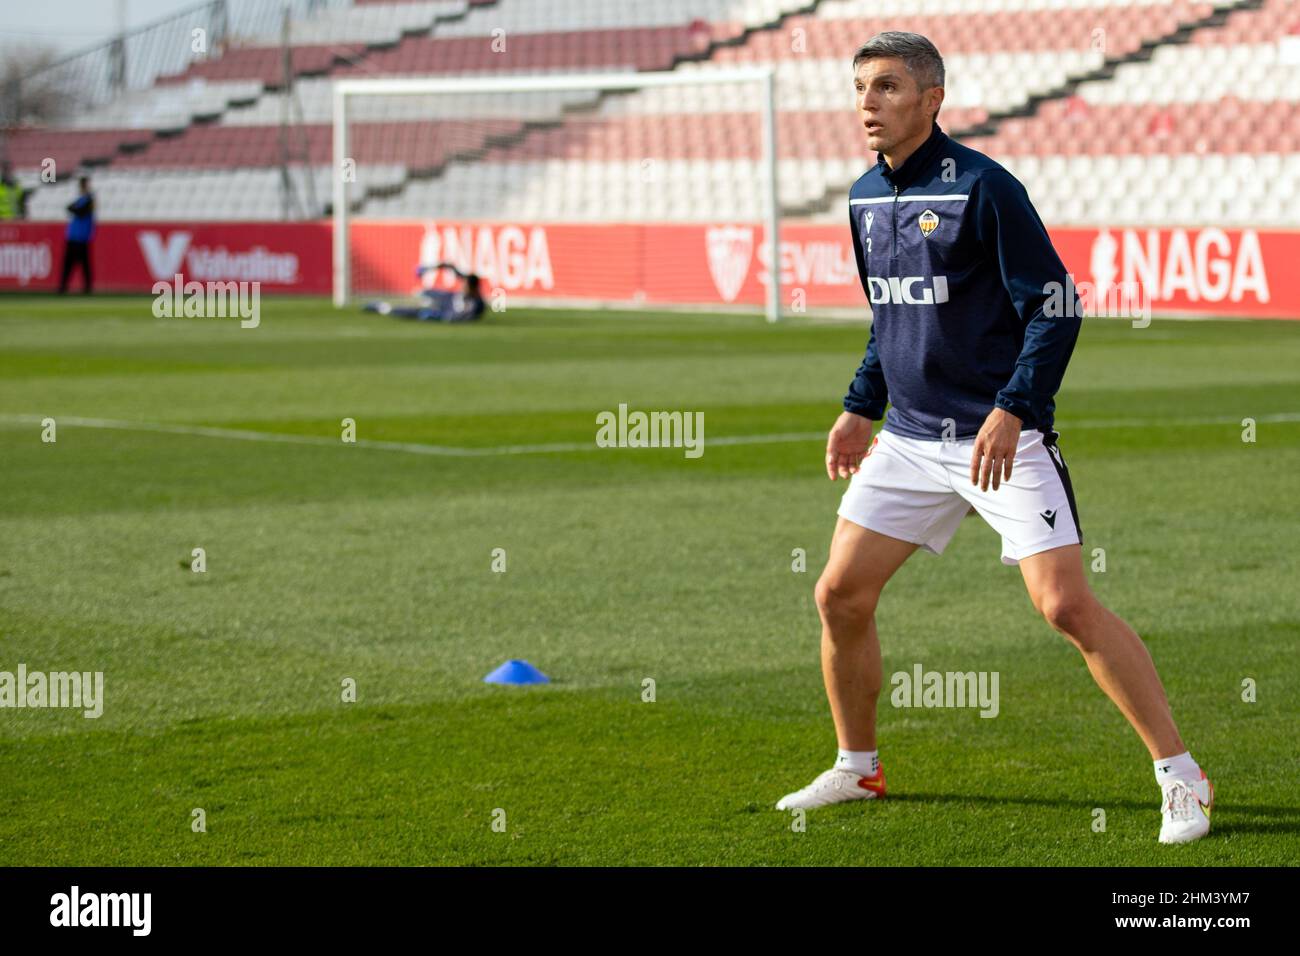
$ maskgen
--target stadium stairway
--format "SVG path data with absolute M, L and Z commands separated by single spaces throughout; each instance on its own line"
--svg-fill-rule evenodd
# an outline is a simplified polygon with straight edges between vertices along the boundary
M 775 63 L 779 76 L 783 215 L 836 220 L 849 185 L 865 167 L 866 152 L 854 137 L 856 125 L 835 119 L 849 107 L 820 92 L 830 78 L 807 67 L 831 68 L 830 49 L 838 59 L 846 35 L 874 27 L 895 28 L 902 17 L 947 33 L 968 28 L 972 36 L 955 34 L 954 70 L 977 76 L 988 54 L 1011 61 L 1000 66 L 1028 70 L 1053 59 L 1059 61 L 1040 74 L 1037 86 L 1012 83 L 1004 91 L 1005 72 L 992 74 L 1001 99 L 950 96 L 944 128 L 999 159 L 1060 138 L 1060 120 L 1090 108 L 1105 123 L 1134 122 L 1130 113 L 1147 116 L 1147 102 L 1133 110 L 1125 98 L 1146 99 L 1115 80 L 1117 75 L 1150 90 L 1192 85 L 1166 80 L 1151 69 L 1142 77 L 1123 73 L 1181 48 L 1189 50 L 1197 44 L 1260 43 L 1261 31 L 1279 30 L 1278 10 L 1289 0 L 1244 0 L 1212 7 L 1206 15 L 1182 1 L 1176 21 L 1141 15 L 1142 29 L 1107 44 L 1114 55 L 1064 56 L 1055 51 L 1064 41 L 1025 44 L 1020 39 L 1025 23 L 1018 1 L 982 3 L 974 23 L 962 24 L 961 0 L 882 0 L 881 19 L 861 19 L 862 0 L 821 0 L 811 3 L 783 3 L 777 16 L 736 29 L 712 23 L 708 43 L 686 50 L 671 48 L 673 69 L 704 70 L 751 62 Z M 527 121 L 435 121 L 419 113 L 386 117 L 386 123 L 359 123 L 353 145 L 372 174 L 356 192 L 354 210 L 407 217 L 414 208 L 453 208 L 457 190 L 473 169 L 555 155 L 615 164 L 659 142 L 669 148 L 655 158 L 699 159 L 690 136 L 683 143 L 682 126 L 699 121 L 689 99 L 663 100 L 642 91 L 592 92 L 560 106 L 552 102 Z M 279 129 L 256 101 L 177 131 L 126 130 L 132 138 L 103 172 L 126 177 L 104 195 L 121 197 L 134 218 L 166 218 L 166 204 L 155 195 L 188 193 L 187 176 L 213 218 L 274 218 L 267 199 L 278 191 Z M 329 136 L 328 83 L 351 68 L 342 66 L 317 78 L 304 77 L 301 84 L 308 123 L 298 128 L 320 197 L 328 196 Z M 1172 125 L 1156 148 L 1187 153 L 1188 132 L 1210 106 L 1203 93 L 1189 108 L 1162 112 L 1155 118 Z M 735 160 L 756 160 L 754 128 L 737 128 L 734 116 L 717 116 L 704 129 L 720 128 Z M 1129 12 L 1160 13 L 1160 2 L 1118 5 L 1092 0 L 1085 21 L 1104 23 L 1114 36 Z M 503 18 L 503 0 L 477 3 L 480 23 L 471 22 L 468 6 L 452 28 L 481 44 L 490 6 L 492 23 Z M 790 58 L 787 27 L 807 24 L 821 47 L 810 57 Z M 33 215 L 60 218 L 65 196 L 52 194 L 34 200 Z M 73 130 L 56 134 L 81 138 L 94 150 L 123 130 Z M 1082 17 L 1075 14 L 1050 21 L 1052 30 L 1069 29 L 1063 45 L 1073 49 Z M 743 211 L 701 203 L 692 207 L 692 214 L 731 219 Z M 1267 98 L 1243 107 L 1252 122 L 1270 123 Z M 535 215 L 567 219 L 570 208 L 561 203 Z M 250 202 L 228 205 L 222 196 L 246 191 Z M 150 189 L 138 190 L 132 179 L 147 173 Z M 588 0 L 574 0 L 572 15 L 587 11 Z M 1230 17 L 1250 30 L 1222 29 Z M 408 39 L 412 48 L 429 41 L 422 33 Z M 622 181 L 616 176 L 605 181 L 618 193 Z M 1283 153 L 1300 151 L 1275 137 Z M 1055 10 L 1061 4 L 1042 2 L 1030 5 Z M 533 8 L 518 3 L 509 9 L 526 12 Z M 517 210 L 493 210 L 504 215 L 524 215 Z M 1006 53 L 1023 47 L 1040 53 Z M 1031 174 L 1035 156 L 1023 161 Z M 812 20 L 824 12 L 831 23 Z
M 1183 23 L 1161 36 L 1145 40 L 1134 50 L 1106 58 L 1102 65 L 1089 71 L 1070 76 L 1064 83 L 1050 90 L 1032 95 L 1021 105 L 992 113 L 981 123 L 945 129 L 949 134 L 961 140 L 994 137 L 1008 120 L 1037 115 L 1046 104 L 1062 102 L 1073 96 L 1084 83 L 1112 80 L 1120 67 L 1126 64 L 1149 62 L 1158 49 L 1189 43 L 1198 30 L 1224 25 L 1230 14 L 1242 11 L 1258 11 L 1268 0 L 1235 0 L 1235 2 L 1216 4 L 1211 13 L 1194 21 Z M 844 207 L 847 203 L 848 191 L 857 177 L 850 180 L 832 185 L 819 199 L 782 209 L 785 216 L 813 218 Z M 983 144 L 973 143 L 981 149 Z
M 986 138 L 1017 117 L 1036 115 L 1046 104 L 1057 105 L 1069 98 L 1082 83 L 1108 80 L 1121 65 L 1150 61 L 1153 51 L 1186 42 L 1199 31 L 1222 24 L 1230 12 L 1241 16 L 1262 6 L 1265 0 L 1240 0 L 1210 8 L 1204 15 L 1184 4 L 1180 9 L 1155 4 L 1076 10 L 1069 25 L 1075 34 L 1080 24 L 1104 22 L 1113 30 L 1135 12 L 1144 26 L 1139 34 L 1112 38 L 1107 47 L 1118 51 L 1108 57 L 1099 52 L 1100 65 L 1070 73 L 1058 73 L 1064 80 L 1041 92 L 1015 94 L 1013 106 L 994 111 L 947 107 L 945 128 L 964 138 Z M 834 113 L 817 113 L 796 107 L 777 116 L 782 146 L 782 210 L 784 216 L 820 218 L 833 208 L 838 211 L 849 186 L 862 170 L 840 172 L 853 165 L 834 161 L 861 151 L 861 146 L 836 137 L 834 158 L 824 154 L 828 143 L 814 141 L 818 125 L 834 127 Z M 533 122 L 478 149 L 448 156 L 448 161 L 367 191 L 353 206 L 360 210 L 368 200 L 379 199 L 380 213 L 402 215 L 402 204 L 392 201 L 418 182 L 421 199 L 439 199 L 434 203 L 409 202 L 405 205 L 446 207 L 454 218 L 457 195 L 466 184 L 461 176 L 435 197 L 427 189 L 428 180 L 441 176 L 455 161 L 535 162 L 548 155 L 583 156 L 585 130 L 569 129 L 559 119 Z M 806 18 L 824 5 L 819 3 L 788 13 L 771 23 L 717 43 L 686 62 L 704 65 L 729 65 L 733 62 L 791 63 L 789 52 L 780 49 L 789 39 L 775 32 L 793 22 L 817 28 L 822 45 L 843 46 L 841 38 L 829 36 L 824 23 L 811 24 Z M 620 128 L 592 133 L 587 152 L 617 160 L 619 139 L 643 134 L 640 126 L 623 124 Z M 1004 13 L 981 11 L 981 17 L 1012 35 L 1026 24 L 1018 9 L 1013 5 Z M 566 117 L 597 111 L 612 99 L 640 94 L 619 92 L 604 94 L 590 102 L 566 107 Z M 755 146 L 739 127 L 730 133 L 734 148 L 750 160 Z M 819 166 L 815 174 L 790 182 L 792 162 Z M 748 213 L 752 210 L 715 209 L 714 214 L 722 219 Z M 810 197 L 797 195 L 812 181 L 815 189 L 819 178 L 826 183 Z M 839 16 L 853 12 L 853 3 L 832 3 Z M 1054 6 L 1041 11 L 1049 17 L 1073 13 Z M 728 127 L 736 117 L 715 116 L 713 122 Z M 497 209 L 494 214 L 509 217 L 519 210 Z M 939 26 L 952 27 L 952 10 L 940 9 L 950 21 Z M 673 131 L 672 123 L 658 126 L 661 135 Z M 548 146 L 538 146 L 534 140 L 547 140 Z M 914 12 L 906 9 L 902 15 L 916 17 Z M 880 24 L 894 29 L 893 21 Z M 611 126 L 622 121 L 612 117 Z
M 10 149 L 17 169 L 34 167 L 46 156 L 54 156 L 61 168 L 87 167 L 101 171 L 147 168 L 165 171 L 187 166 L 217 168 L 245 164 L 257 169 L 278 163 L 278 126 L 253 127 L 237 121 L 239 113 L 252 110 L 278 88 L 269 74 L 261 79 L 261 89 L 226 101 L 223 106 L 192 116 L 184 126 L 157 129 L 59 130 L 14 137 Z M 483 133 L 475 143 L 466 141 L 471 125 L 443 139 L 463 145 L 409 168 L 404 178 L 381 176 L 379 185 L 370 185 L 356 197 L 354 208 L 361 209 L 370 197 L 400 195 L 406 181 L 434 178 L 453 161 L 477 159 L 490 149 L 500 149 L 524 142 L 532 132 L 560 127 L 566 116 L 596 109 L 605 99 L 623 94 L 610 92 L 565 107 L 553 116 L 521 123 L 481 125 Z M 778 29 L 792 16 L 814 12 L 822 0 L 755 0 L 753 11 L 775 8 L 778 14 L 756 23 L 708 22 L 706 36 L 670 37 L 651 60 L 630 64 L 640 69 L 669 70 L 688 63 L 707 62 L 721 49 L 745 45 L 753 35 Z M 408 30 L 398 42 L 370 42 L 353 55 L 335 55 L 332 61 L 317 51 L 297 60 L 296 78 L 304 83 L 347 75 L 366 76 L 372 68 L 387 76 L 410 71 L 411 49 L 442 39 L 428 37 L 425 30 Z M 328 164 L 329 128 L 318 124 L 294 131 L 305 149 L 307 165 Z M 456 15 L 440 14 L 434 29 L 456 23 L 465 28 L 470 17 L 486 8 L 501 8 L 508 0 L 475 0 Z M 564 62 L 543 52 L 539 67 L 563 68 Z M 34 204 L 34 215 L 61 202 L 62 197 L 48 196 L 46 202 Z M 269 53 L 255 47 L 251 54 L 255 68 Z M 484 35 L 454 38 L 479 44 Z M 717 0 L 718 10 L 728 8 L 728 2 Z M 556 51 L 571 52 L 570 47 L 556 45 Z M 387 70 L 377 60 L 387 56 Z M 595 37 L 599 31 L 578 31 Z M 691 31 L 699 22 L 683 25 Z
M 53 157 L 60 168 L 83 168 L 92 170 L 109 166 L 120 158 L 139 156 L 155 143 L 175 140 L 189 129 L 219 125 L 230 111 L 252 107 L 264 98 L 282 92 L 280 49 L 268 48 L 236 48 L 226 55 L 235 58 L 250 57 L 260 66 L 268 60 L 270 69 L 262 78 L 244 81 L 241 89 L 188 115 L 186 120 L 153 128 L 125 129 L 100 129 L 80 127 L 30 132 L 19 131 L 10 135 L 9 152 L 11 162 L 18 169 L 38 167 L 44 158 Z M 436 11 L 427 25 L 403 27 L 397 40 L 386 39 L 345 45 L 297 46 L 291 47 L 291 67 L 295 81 L 320 76 L 328 76 L 345 67 L 353 67 L 372 55 L 382 53 L 413 37 L 422 37 L 442 26 L 466 19 L 477 9 L 498 6 L 508 0 L 461 0 L 456 11 Z M 201 69 L 171 77 L 163 77 L 144 95 L 152 95 L 169 86 L 183 83 L 187 76 L 199 76 Z M 221 63 L 225 56 L 209 62 Z
M 16 169 L 35 168 L 45 157 L 53 157 L 61 168 L 169 167 L 197 160 L 216 167 L 230 164 L 222 154 L 241 155 L 237 142 L 219 132 L 240 112 L 250 110 L 280 91 L 280 50 L 268 47 L 236 48 L 218 59 L 197 64 L 178 76 L 160 79 L 153 91 L 163 91 L 191 77 L 207 76 L 224 86 L 243 85 L 237 94 L 190 116 L 185 123 L 152 129 L 67 129 L 14 134 L 10 141 L 10 155 Z M 428 62 L 432 43 L 460 48 L 481 47 L 485 33 L 466 32 L 443 39 L 440 31 L 458 25 L 463 28 L 472 17 L 490 8 L 505 10 L 507 0 L 465 0 L 455 13 L 438 12 L 427 28 L 406 26 L 398 39 L 328 46 L 294 46 L 290 52 L 296 82 L 341 76 L 400 75 Z M 749 0 L 755 10 L 777 7 L 783 14 L 758 24 L 704 23 L 707 39 L 701 42 L 694 29 L 701 21 L 684 24 L 678 35 L 657 38 L 653 57 L 630 64 L 638 69 L 669 70 L 684 62 L 708 59 L 719 47 L 743 42 L 754 32 L 776 27 L 790 14 L 814 10 L 818 4 L 795 0 Z M 572 43 L 548 42 L 532 54 L 531 69 L 556 69 L 565 66 L 564 57 L 574 55 Z M 599 66 L 606 43 L 592 42 L 584 66 Z M 254 131 L 248 144 L 251 154 L 264 153 L 265 139 Z M 416 168 L 416 177 L 435 176 L 439 165 Z M 600 30 L 576 31 L 578 37 L 598 41 Z M 513 39 L 517 46 L 543 34 L 526 34 Z M 508 143 L 499 130 L 494 130 L 491 145 Z M 304 134 L 305 139 L 320 141 L 317 129 Z M 728 0 L 715 0 L 719 10 L 728 7 Z M 461 59 L 459 69 L 473 68 Z M 562 42 L 574 35 L 554 37 Z M 307 163 L 321 158 L 308 156 Z M 385 0 L 390 5 L 402 0 Z
M 562 128 L 567 118 L 576 115 L 593 113 L 612 100 L 633 95 L 638 91 L 607 90 L 598 92 L 588 100 L 563 105 L 560 115 L 551 118 L 526 121 L 513 130 L 506 132 L 496 132 L 485 138 L 481 144 L 449 152 L 437 163 L 423 167 L 408 168 L 404 176 L 388 184 L 358 190 L 350 205 L 350 210 L 355 213 L 362 211 L 369 200 L 376 198 L 392 199 L 400 196 L 410 183 L 438 177 L 453 164 L 483 159 L 492 151 L 500 152 L 524 145 L 531 136 Z M 744 46 L 756 35 L 780 29 L 793 17 L 815 13 L 823 0 L 810 0 L 782 11 L 778 15 L 762 23 L 745 25 L 740 30 L 729 35 L 711 37 L 708 43 L 694 50 L 677 52 L 663 69 L 675 70 L 684 64 L 709 62 L 719 50 Z M 332 214 L 332 203 L 326 203 L 326 215 Z

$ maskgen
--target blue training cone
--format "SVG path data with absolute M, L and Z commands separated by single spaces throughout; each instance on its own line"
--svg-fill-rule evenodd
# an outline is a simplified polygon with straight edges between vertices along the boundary
M 490 673 L 484 678 L 484 682 L 515 685 L 549 683 L 549 678 L 525 660 L 509 660 Z

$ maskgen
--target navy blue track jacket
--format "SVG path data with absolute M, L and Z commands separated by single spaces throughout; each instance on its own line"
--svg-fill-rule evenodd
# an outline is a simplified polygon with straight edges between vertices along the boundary
M 1021 418 L 1024 429 L 1052 430 L 1056 394 L 1081 327 L 1080 311 L 1073 284 L 1023 186 L 1007 170 L 984 154 L 953 141 L 935 123 L 927 140 L 894 172 L 880 155 L 876 164 L 850 188 L 851 231 L 860 278 L 874 315 L 865 357 L 844 401 L 845 410 L 873 419 L 886 418 L 883 428 L 903 436 L 932 440 L 973 438 L 995 405 Z

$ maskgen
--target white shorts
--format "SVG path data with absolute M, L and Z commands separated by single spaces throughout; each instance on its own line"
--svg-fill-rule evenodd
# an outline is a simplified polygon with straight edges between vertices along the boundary
M 953 442 L 907 438 L 883 429 L 878 432 L 843 497 L 837 513 L 845 519 L 873 531 L 916 544 L 933 553 L 941 554 L 972 507 L 1002 536 L 1002 562 L 1012 566 L 1031 554 L 1083 541 L 1068 470 L 1056 444 L 1057 433 L 1026 429 L 1021 432 L 1010 480 L 984 492 L 969 480 L 974 438 Z

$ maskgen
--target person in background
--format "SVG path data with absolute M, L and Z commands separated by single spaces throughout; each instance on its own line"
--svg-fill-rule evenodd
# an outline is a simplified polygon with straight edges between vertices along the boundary
M 417 265 L 416 276 L 447 267 L 465 283 L 462 291 L 427 289 L 420 292 L 425 305 L 406 307 L 395 307 L 386 301 L 371 302 L 362 307 L 364 311 L 423 321 L 462 322 L 479 320 L 485 308 L 479 277 L 475 274 L 462 272 L 453 263 L 443 261 L 430 266 Z
M 84 280 L 84 292 L 89 295 L 92 291 L 91 242 L 95 232 L 94 197 L 90 189 L 89 177 L 81 176 L 78 181 L 80 194 L 66 209 L 72 217 L 67 228 L 63 263 L 59 290 L 60 294 L 66 293 L 73 267 L 80 265 Z
M 12 221 L 26 218 L 26 206 L 29 195 L 13 176 L 11 164 L 6 161 L 0 169 L 0 221 Z

